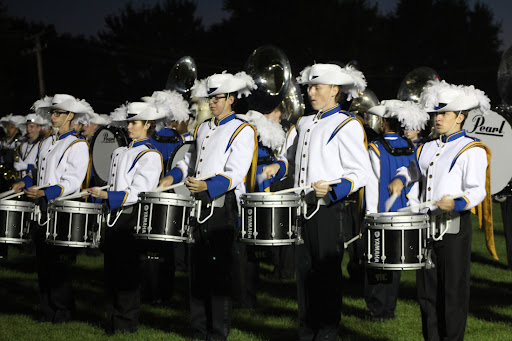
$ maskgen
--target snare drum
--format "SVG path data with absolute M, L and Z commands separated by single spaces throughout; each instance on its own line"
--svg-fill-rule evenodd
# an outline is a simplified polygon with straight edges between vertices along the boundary
M 29 243 L 29 236 L 30 222 L 34 219 L 35 203 L 30 202 L 11 200 L 0 200 L 0 221 L 3 223 L 0 226 L 0 243 L 17 244 Z
M 46 243 L 57 246 L 76 247 L 98 247 L 101 236 L 101 227 L 103 220 L 103 205 L 96 203 L 89 203 L 67 200 L 55 201 L 49 205 L 48 210 L 49 219 L 47 228 Z
M 368 214 L 364 220 L 364 224 L 367 229 L 365 236 L 365 255 L 367 263 L 367 267 L 386 270 L 418 270 L 425 266 L 426 262 L 426 246 L 427 230 L 429 226 L 429 216 L 426 214 L 415 213 L 391 212 L 389 213 L 382 213 Z
M 188 238 L 189 221 L 190 213 L 194 205 L 194 201 L 193 197 L 173 193 L 155 192 L 156 193 L 149 192 L 139 194 L 140 199 L 136 229 L 135 238 L 143 240 L 149 240 L 179 242 L 187 242 Z
M 270 194 L 263 192 L 261 193 L 247 193 L 241 195 L 241 199 L 242 215 L 241 220 L 242 224 L 241 239 L 245 243 L 257 245 L 267 246 L 288 245 L 296 243 L 299 235 L 298 230 L 298 222 L 297 218 L 300 214 L 300 197 L 296 194 Z

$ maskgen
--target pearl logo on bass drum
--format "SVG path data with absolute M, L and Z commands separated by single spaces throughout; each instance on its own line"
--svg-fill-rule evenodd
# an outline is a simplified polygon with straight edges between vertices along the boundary
M 103 134 L 102 138 L 101 143 L 115 143 L 117 142 L 115 136 L 109 131 L 104 131 Z
M 504 132 L 505 123 L 506 123 L 505 119 L 502 119 L 500 124 L 499 122 L 497 126 L 493 124 L 493 125 L 489 124 L 487 126 L 485 118 L 481 115 L 475 115 L 472 119 L 473 126 L 472 129 L 467 129 L 467 133 L 471 134 L 471 133 L 484 135 L 497 136 L 502 137 Z

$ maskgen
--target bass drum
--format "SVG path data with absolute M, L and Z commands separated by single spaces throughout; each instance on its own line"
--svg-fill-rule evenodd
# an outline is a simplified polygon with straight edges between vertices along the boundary
M 171 156 L 170 156 L 166 165 L 166 174 L 173 168 L 174 168 L 179 161 L 184 159 L 185 155 L 189 152 L 195 141 L 187 141 L 179 146 L 175 148 Z M 180 186 L 174 189 L 175 193 L 182 195 L 190 195 L 190 193 L 186 186 Z
M 90 146 L 92 151 L 92 166 L 93 176 L 91 179 L 91 186 L 103 186 L 108 182 L 111 159 L 111 155 L 116 148 L 128 145 L 129 139 L 125 131 L 119 128 L 111 127 L 101 127 L 92 138 Z
M 484 116 L 479 113 L 470 112 L 464 124 L 464 128 L 468 136 L 480 139 L 492 152 L 491 165 L 491 194 L 496 194 L 500 192 L 505 188 L 512 178 L 512 169 L 510 166 L 510 147 L 512 144 L 512 118 L 510 113 L 501 109 L 501 114 L 493 111 L 488 111 Z

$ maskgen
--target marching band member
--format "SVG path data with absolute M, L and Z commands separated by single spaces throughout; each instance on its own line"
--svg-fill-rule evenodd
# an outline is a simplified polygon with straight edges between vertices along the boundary
M 237 96 L 248 95 L 256 86 L 252 78 L 243 72 L 234 75 L 225 73 L 215 74 L 200 82 L 196 82 L 193 88 L 193 96 L 207 98 L 214 118 L 208 120 L 197 126 L 194 134 L 195 143 L 190 152 L 168 174 L 161 182 L 160 186 L 167 186 L 185 179 L 187 188 L 199 197 L 202 203 L 202 213 L 191 234 L 196 243 L 189 244 L 189 277 L 191 321 L 195 337 L 204 340 L 227 339 L 230 330 L 232 303 L 232 250 L 235 237 L 238 233 L 238 197 L 246 191 L 245 178 L 247 185 L 247 191 L 252 191 L 254 184 L 255 163 L 257 156 L 257 137 L 252 126 L 237 118 L 232 108 Z M 217 174 L 203 181 L 196 179 L 211 173 Z M 207 219 L 212 209 L 214 214 Z
M 384 136 L 369 145 L 369 153 L 373 171 L 369 172 L 369 179 L 365 189 L 366 209 L 368 213 L 395 212 L 400 208 L 407 206 L 410 187 L 405 189 L 390 208 L 386 211 L 385 203 L 389 196 L 388 185 L 394 177 L 398 168 L 404 166 L 408 166 L 415 157 L 415 148 L 411 141 L 403 138 L 402 128 L 409 130 L 422 130 L 430 116 L 416 103 L 411 101 L 388 100 L 369 109 L 368 113 L 381 117 L 381 130 Z M 365 288 L 364 293 L 366 304 L 370 312 L 369 319 L 373 321 L 382 321 L 394 318 L 400 283 L 401 271 L 377 270 L 367 269 L 367 276 L 365 276 Z
M 41 132 L 43 128 L 51 125 L 49 121 L 45 120 L 42 116 L 33 113 L 26 115 L 26 120 L 27 140 L 23 142 L 19 147 L 20 160 L 14 163 L 14 168 L 18 171 L 22 171 L 24 177 L 28 171 L 31 171 L 34 167 L 36 162 L 38 151 L 38 143 L 42 140 L 42 136 Z
M 14 152 L 19 146 L 24 139 L 23 135 L 25 134 L 25 128 L 23 125 L 25 122 L 25 117 L 20 115 L 14 115 L 10 114 L 10 115 L 1 118 L 0 123 L 6 132 L 6 139 L 0 143 L 0 158 L 1 164 L 12 164 L 14 161 Z
M 472 231 L 469 213 L 471 209 L 482 203 L 477 209 L 483 215 L 486 228 L 489 249 L 496 257 L 492 235 L 492 214 L 490 198 L 490 152 L 485 145 L 476 139 L 469 137 L 461 128 L 470 110 L 479 110 L 483 115 L 490 107 L 490 102 L 483 92 L 471 86 L 457 86 L 444 82 L 434 81 L 422 92 L 420 100 L 427 110 L 436 114 L 436 130 L 441 135 L 439 139 L 428 142 L 418 148 L 415 160 L 407 167 L 398 168 L 397 177 L 389 185 L 389 192 L 400 194 L 403 187 L 418 181 L 421 188 L 420 201 L 432 200 L 434 204 L 422 212 L 431 211 L 431 224 L 434 222 L 443 229 L 447 227 L 447 233 L 441 236 L 441 240 L 433 242 L 432 259 L 436 268 L 417 270 L 418 297 L 421 310 L 423 335 L 426 340 L 462 340 L 464 336 L 469 303 L 470 267 Z M 449 195 L 457 195 L 462 192 L 466 192 L 463 197 L 452 199 Z
M 37 101 L 34 105 L 36 111 L 42 107 L 48 107 L 51 113 L 52 126 L 58 129 L 57 134 L 40 142 L 38 146 L 37 171 L 36 179 L 30 173 L 12 187 L 14 191 L 18 192 L 25 188 L 25 194 L 29 198 L 38 200 L 44 220 L 48 201 L 77 192 L 86 175 L 89 163 L 89 147 L 86 141 L 77 137 L 74 130 L 70 128 L 70 122 L 76 117 L 81 116 L 84 120 L 93 110 L 87 102 L 66 94 L 56 94 L 53 98 Z M 31 225 L 31 232 L 36 248 L 36 254 L 42 315 L 42 320 L 55 323 L 70 321 L 74 309 L 74 300 L 71 285 L 70 271 L 76 256 L 75 251 L 48 245 L 45 243 L 46 226 L 41 227 L 36 223 Z M 46 185 L 51 185 L 43 189 L 36 189 L 34 185 Z
M 140 312 L 140 300 L 139 255 L 136 251 L 136 246 L 133 235 L 137 220 L 137 210 L 135 205 L 141 192 L 147 192 L 157 187 L 163 169 L 162 156 L 148 141 L 148 137 L 156 125 L 155 121 L 163 118 L 164 114 L 159 112 L 152 104 L 141 102 L 134 102 L 116 109 L 112 115 L 112 121 L 128 122 L 128 133 L 132 141 L 129 146 L 116 148 L 113 152 L 108 183 L 109 187 L 108 191 L 101 190 L 97 187 L 87 189 L 96 202 L 103 202 L 115 218 L 107 220 L 107 228 L 105 235 L 104 254 L 104 268 L 106 276 L 108 301 L 107 306 L 107 333 L 111 334 L 117 332 L 135 332 L 138 328 L 138 320 Z
M 365 145 L 365 136 L 362 126 L 352 114 L 341 110 L 337 102 L 343 91 L 348 94 L 348 101 L 366 87 L 366 82 L 362 73 L 350 67 L 342 68 L 334 64 L 316 64 L 303 70 L 298 78 L 299 84 L 309 84 L 308 93 L 312 107 L 318 112 L 313 115 L 302 117 L 297 123 L 296 128 L 298 134 L 293 145 L 286 153 L 290 163 L 295 163 L 295 187 L 311 185 L 312 189 L 305 190 L 309 214 L 319 206 L 319 210 L 309 220 L 305 220 L 301 230 L 304 244 L 296 246 L 296 258 L 299 316 L 299 340 L 336 340 L 340 320 L 342 300 L 342 279 L 341 266 L 344 250 L 341 222 L 344 207 L 342 201 L 346 196 L 366 185 L 370 164 Z M 340 183 L 328 186 L 322 183 L 342 178 Z

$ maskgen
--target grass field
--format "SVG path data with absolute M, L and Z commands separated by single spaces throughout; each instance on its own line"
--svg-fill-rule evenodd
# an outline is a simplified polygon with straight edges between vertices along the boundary
M 170 303 L 157 306 L 143 305 L 139 330 L 136 334 L 105 336 L 103 329 L 105 295 L 103 291 L 103 259 L 101 255 L 97 256 L 80 255 L 74 268 L 74 289 L 77 306 L 76 321 L 58 325 L 37 322 L 38 312 L 37 277 L 35 272 L 34 255 L 21 252 L 15 247 L 9 247 L 9 260 L 0 264 L 0 340 L 188 340 L 191 334 L 188 317 L 187 279 L 185 274 L 177 273 L 174 296 Z M 470 311 L 465 340 L 512 340 L 512 272 L 505 267 L 505 243 L 499 207 L 495 205 L 495 239 L 500 261 L 494 261 L 486 250 L 483 233 L 474 225 L 471 277 L 471 290 Z M 342 324 L 340 332 L 340 340 L 422 340 L 419 308 L 416 302 L 415 271 L 403 271 L 399 299 L 396 311 L 396 319 L 381 323 L 365 321 L 366 308 L 362 295 L 362 285 L 349 281 L 345 276 Z M 271 271 L 270 266 L 262 264 L 261 288 L 256 309 L 234 309 L 231 334 L 228 340 L 295 340 L 297 327 L 296 287 L 294 280 L 282 281 L 268 279 L 267 274 Z M 345 268 L 348 256 L 344 260 Z

